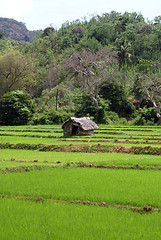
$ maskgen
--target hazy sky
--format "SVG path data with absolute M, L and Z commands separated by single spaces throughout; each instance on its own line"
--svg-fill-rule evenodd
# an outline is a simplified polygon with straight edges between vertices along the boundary
M 132 0 L 134 1 L 126 0 L 90 0 L 36 0 L 0 0 L 0 17 L 14 18 L 14 19 L 25 23 L 28 29 L 31 30 L 43 29 L 51 25 L 54 27 L 59 28 L 66 20 L 71 21 L 82 18 L 85 16 L 87 17 L 91 15 L 96 13 L 100 15 L 104 13 L 108 13 L 114 10 L 118 12 L 124 13 L 125 11 L 132 12 L 142 13 L 146 21 L 147 20 L 153 20 L 155 16 L 161 15 L 161 0 Z

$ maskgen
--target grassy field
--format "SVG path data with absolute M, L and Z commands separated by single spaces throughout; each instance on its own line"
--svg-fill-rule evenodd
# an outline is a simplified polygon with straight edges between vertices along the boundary
M 50 163 L 55 163 L 60 160 L 61 164 L 65 164 L 73 162 L 84 162 L 91 163 L 99 165 L 134 165 L 138 164 L 142 166 L 161 166 L 161 156 L 153 155 L 143 155 L 145 154 L 138 155 L 134 154 L 116 153 L 89 153 L 67 152 L 47 152 L 37 151 L 10 149 L 1 149 L 0 152 L 0 163 L 1 165 L 5 164 L 9 166 L 15 164 L 15 165 L 19 165 L 20 163 L 25 164 L 31 163 L 30 161 L 38 160 L 37 164 L 41 164 L 45 161 L 46 161 Z M 13 159 L 16 161 L 11 161 L 11 159 Z M 6 161 L 4 163 L 4 160 L 8 160 Z M 24 161 L 25 162 L 20 162 L 20 161 Z
M 71 168 L 67 169 L 61 168 L 48 170 L 27 172 L 23 173 L 12 173 L 12 179 L 10 174 L 1 174 L 0 179 L 1 184 L 0 187 L 0 194 L 10 196 L 26 196 L 41 197 L 60 200 L 79 200 L 83 201 L 88 200 L 94 202 L 106 202 L 114 204 L 114 203 L 133 206 L 151 206 L 155 208 L 161 208 L 161 171 L 145 171 L 133 170 L 111 169 L 102 169 L 82 168 L 84 169 L 76 168 Z
M 149 215 L 134 213 L 128 210 L 122 209 L 117 209 L 112 207 L 108 208 L 93 206 L 80 205 L 76 204 L 44 202 L 37 203 L 30 201 L 25 201 L 13 199 L 2 199 L 0 202 L 1 212 L 0 210 L 1 227 L 1 239 L 31 239 L 35 240 L 40 239 L 46 240 L 51 239 L 63 240 L 88 239 L 96 239 L 94 240 L 103 239 L 145 239 L 149 240 L 154 239 L 160 239 L 161 229 L 160 227 L 161 221 L 160 213 L 154 213 Z
M 94 136 L 64 138 L 60 124 L 52 126 L 28 126 L 0 127 L 0 209 L 0 224 L 1 228 L 0 239 L 6 240 L 11 239 L 58 239 L 62 240 L 67 239 L 80 239 L 84 240 L 101 239 L 150 239 L 160 239 L 161 233 L 161 158 L 160 152 L 154 149 L 161 149 L 161 127 L 153 126 L 155 127 L 116 126 L 101 125 L 99 130 L 97 130 Z M 101 150 L 103 146 L 112 146 L 108 153 Z M 128 150 L 137 146 L 142 150 L 132 152 Z M 44 148 L 33 149 L 32 144 L 44 146 Z M 86 152 L 82 146 L 87 146 L 92 149 L 91 152 Z M 49 148 L 50 145 L 60 146 L 60 148 Z M 99 147 L 100 151 L 95 151 L 95 144 Z M 30 150 L 25 149 L 31 145 Z M 149 154 L 149 148 L 151 151 L 152 155 Z M 79 152 L 75 151 L 79 148 Z

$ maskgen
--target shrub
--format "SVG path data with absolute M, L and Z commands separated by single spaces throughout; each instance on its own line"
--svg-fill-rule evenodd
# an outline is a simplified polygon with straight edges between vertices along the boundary
M 71 117 L 71 113 L 68 113 L 62 110 L 59 110 L 57 111 L 53 109 L 52 109 L 48 111 L 44 111 L 43 113 L 36 113 L 34 114 L 32 119 L 30 123 L 34 125 L 38 125 L 53 124 L 58 124 L 62 123 L 70 117 Z
M 139 114 L 135 119 L 134 122 L 135 125 L 153 125 L 159 121 L 159 120 L 156 115 L 156 108 L 154 107 L 146 108 L 145 106 L 143 109 L 139 109 L 138 115 Z
M 119 118 L 118 114 L 116 112 L 108 111 L 107 114 L 107 122 L 105 123 L 112 124 L 119 124 L 124 125 L 128 123 L 126 118 Z
M 33 103 L 30 97 L 27 93 L 18 90 L 18 91 L 9 92 L 6 94 L 4 94 L 0 100 L 0 124 L 3 125 L 23 125 L 27 124 L 30 119 L 31 118 L 34 111 Z
M 107 122 L 108 124 L 117 123 L 119 122 L 119 117 L 117 113 L 110 111 L 108 113 Z

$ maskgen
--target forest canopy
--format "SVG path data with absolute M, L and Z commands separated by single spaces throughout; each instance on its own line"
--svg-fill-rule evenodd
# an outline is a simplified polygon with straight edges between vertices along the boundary
M 20 90 L 29 94 L 35 106 L 35 112 L 29 122 L 35 124 L 44 123 L 54 123 L 55 115 L 60 122 L 69 116 L 80 116 L 85 115 L 94 118 L 97 122 L 104 123 L 114 122 L 123 116 L 127 121 L 132 120 L 137 124 L 149 124 L 160 123 L 161 117 L 160 113 L 161 95 L 161 16 L 156 16 L 153 21 L 145 21 L 144 17 L 141 13 L 131 12 L 120 13 L 114 11 L 100 15 L 94 15 L 89 19 L 78 20 L 71 22 L 65 22 L 59 30 L 55 29 L 51 26 L 38 33 L 32 42 L 24 36 L 23 42 L 12 39 L 12 34 L 6 36 L 6 32 L 3 32 L 4 28 L 0 27 L 0 97 L 9 92 Z M 153 113 L 150 117 L 146 118 L 146 110 L 148 114 Z M 142 112 L 143 107 L 145 109 L 144 116 Z M 154 113 L 155 111 L 156 117 L 154 121 Z M 22 22 L 19 26 L 23 26 Z M 151 107 L 154 111 L 150 111 Z

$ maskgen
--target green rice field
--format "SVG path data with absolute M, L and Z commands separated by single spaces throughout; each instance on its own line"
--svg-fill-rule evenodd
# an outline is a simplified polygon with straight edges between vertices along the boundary
M 60 125 L 46 125 L 42 126 L 12 126 L 4 127 L 0 126 L 0 210 L 0 239 L 5 240 L 15 239 L 66 240 L 70 239 L 93 240 L 113 240 L 154 239 L 159 240 L 161 235 L 161 127 L 157 126 L 120 126 L 100 125 L 100 129 L 96 131 L 93 136 L 74 136 L 69 138 L 65 138 Z

